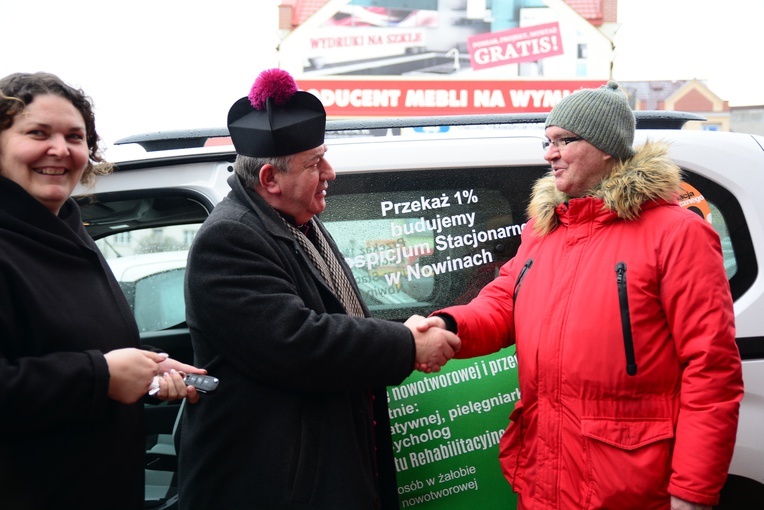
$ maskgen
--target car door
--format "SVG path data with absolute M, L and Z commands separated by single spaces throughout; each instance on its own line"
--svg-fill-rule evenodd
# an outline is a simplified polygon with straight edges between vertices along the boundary
M 189 247 L 202 222 L 208 215 L 214 205 L 204 195 L 186 190 L 171 188 L 162 190 L 130 190 L 100 193 L 79 198 L 84 223 L 109 264 L 135 316 L 143 346 L 169 353 L 172 358 L 188 364 L 194 364 L 192 347 L 188 328 L 185 322 L 185 304 L 183 292 L 186 261 Z M 147 397 L 144 404 L 145 410 L 147 458 L 145 508 L 171 508 L 176 488 L 174 439 L 175 423 L 181 405 L 179 401 L 163 402 Z

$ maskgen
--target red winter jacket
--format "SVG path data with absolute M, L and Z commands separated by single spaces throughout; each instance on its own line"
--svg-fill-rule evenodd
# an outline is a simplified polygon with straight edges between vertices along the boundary
M 669 161 L 665 144 L 646 144 L 633 159 L 616 169 L 591 198 L 570 199 L 555 189 L 553 176 L 538 181 L 529 210 L 531 216 L 517 254 L 471 303 L 439 311 L 455 318 L 463 345 L 459 357 L 481 356 L 516 342 L 521 396 L 499 448 L 503 472 L 517 493 L 519 509 L 669 509 L 670 495 L 702 504 L 717 504 L 734 448 L 740 401 L 743 395 L 741 364 L 735 341 L 733 305 L 722 259 L 719 237 L 708 222 L 675 202 L 680 170 Z

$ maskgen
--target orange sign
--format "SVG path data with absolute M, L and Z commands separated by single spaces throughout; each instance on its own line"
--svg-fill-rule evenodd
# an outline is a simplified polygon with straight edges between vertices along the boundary
M 712 217 L 710 208 L 708 203 L 700 192 L 695 188 L 686 182 L 682 182 L 683 193 L 679 197 L 679 204 L 682 206 L 695 212 L 710 223 L 712 223 Z
M 581 88 L 596 88 L 603 85 L 604 81 L 578 80 L 561 81 L 487 80 L 416 80 L 334 79 L 297 79 L 300 89 L 310 92 L 320 98 L 329 116 L 416 116 L 512 113 L 536 113 L 547 112 L 563 98 Z

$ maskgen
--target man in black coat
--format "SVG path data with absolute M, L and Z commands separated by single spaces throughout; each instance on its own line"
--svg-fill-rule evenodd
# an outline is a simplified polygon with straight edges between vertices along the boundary
M 385 386 L 398 384 L 416 368 L 435 372 L 457 352 L 461 341 L 452 333 L 434 328 L 423 334 L 410 325 L 370 318 L 351 273 L 331 237 L 316 215 L 324 210 L 327 185 L 336 176 L 324 153 L 325 110 L 316 96 L 298 90 L 291 76 L 279 69 L 261 72 L 249 96 L 238 100 L 229 111 L 228 126 L 238 157 L 229 182 L 233 191 L 217 206 L 200 230 L 190 251 L 186 275 L 187 319 L 198 364 L 221 380 L 216 394 L 187 410 L 183 419 L 179 460 L 180 507 L 184 510 L 235 509 L 333 509 L 362 510 L 398 508 L 397 489 L 391 443 Z

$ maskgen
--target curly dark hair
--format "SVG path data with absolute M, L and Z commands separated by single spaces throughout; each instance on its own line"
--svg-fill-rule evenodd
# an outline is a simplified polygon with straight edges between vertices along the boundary
M 83 117 L 86 127 L 86 139 L 89 150 L 89 161 L 81 180 L 82 184 L 89 184 L 96 175 L 102 175 L 111 172 L 111 166 L 103 158 L 99 144 L 100 138 L 96 131 L 92 100 L 80 89 L 75 88 L 67 84 L 54 74 L 42 72 L 35 73 L 15 73 L 0 79 L 0 132 L 9 129 L 13 124 L 15 117 L 23 111 L 38 95 L 55 95 L 70 101 Z

